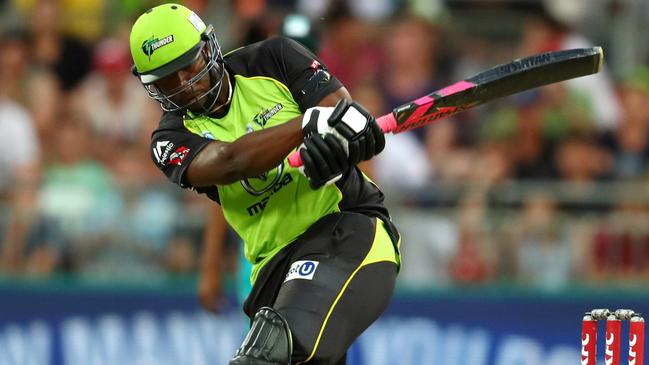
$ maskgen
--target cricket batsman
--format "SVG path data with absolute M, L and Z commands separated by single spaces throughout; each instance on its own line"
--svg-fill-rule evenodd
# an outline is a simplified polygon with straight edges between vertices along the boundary
M 253 288 L 244 305 L 244 311 L 251 319 L 250 331 L 229 365 L 312 364 L 346 364 L 346 351 L 353 342 L 386 308 L 392 295 L 400 262 L 398 248 L 399 236 L 383 203 L 383 194 L 355 165 L 383 151 L 385 140 L 374 118 L 361 106 L 351 101 L 349 93 L 313 54 L 295 41 L 279 37 L 242 47 L 223 56 L 212 26 L 207 26 L 194 12 L 179 4 L 164 4 L 148 10 L 137 19 L 130 32 L 130 47 L 134 63 L 133 70 L 150 96 L 157 101 L 165 112 L 151 138 L 151 155 L 154 162 L 170 180 L 183 188 L 194 190 L 221 205 L 225 218 L 245 242 L 245 255 L 253 265 L 251 277 Z M 305 167 L 296 170 L 288 165 L 287 156 L 298 148 Z

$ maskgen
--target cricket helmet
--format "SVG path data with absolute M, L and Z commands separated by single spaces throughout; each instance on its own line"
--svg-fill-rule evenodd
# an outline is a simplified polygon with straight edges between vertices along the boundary
M 206 26 L 199 16 L 189 9 L 179 4 L 163 4 L 148 10 L 138 18 L 131 29 L 130 38 L 130 49 L 134 64 L 132 70 L 146 89 L 150 97 L 159 102 L 164 111 L 174 111 L 184 109 L 198 101 L 203 107 L 203 112 L 208 113 L 214 106 L 222 86 L 225 74 L 223 56 L 212 26 Z M 192 64 L 200 57 L 204 57 L 205 67 L 187 82 L 172 90 L 164 92 L 156 86 L 156 82 Z M 174 96 L 193 91 L 193 86 L 204 78 L 210 78 L 210 87 L 183 104 L 174 101 Z M 202 112 L 191 110 L 197 114 Z

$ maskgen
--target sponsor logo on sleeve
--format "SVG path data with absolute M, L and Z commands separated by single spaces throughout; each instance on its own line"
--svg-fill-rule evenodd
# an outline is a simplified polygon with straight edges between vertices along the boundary
M 162 166 L 175 165 L 180 165 L 189 153 L 190 149 L 185 146 L 181 146 L 174 149 L 175 146 L 173 142 L 169 141 L 158 141 L 153 149 L 153 153 L 156 160 L 158 164 Z
M 173 142 L 167 141 L 157 141 L 155 146 L 153 149 L 153 153 L 155 157 L 158 164 L 163 165 L 167 159 L 169 154 L 174 146 Z
M 182 146 L 177 149 L 171 154 L 168 162 L 167 165 L 176 165 L 180 166 L 183 161 L 187 156 L 189 153 L 190 149 L 184 146 Z
M 295 261 L 291 266 L 285 278 L 284 282 L 296 279 L 312 280 L 319 264 L 319 261 L 300 260 L 302 261 Z

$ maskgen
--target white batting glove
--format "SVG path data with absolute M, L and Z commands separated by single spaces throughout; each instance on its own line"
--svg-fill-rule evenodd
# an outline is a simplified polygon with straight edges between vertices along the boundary
M 347 155 L 348 155 L 348 139 L 342 135 L 333 127 L 329 125 L 329 120 L 335 109 L 334 107 L 321 107 L 318 106 L 307 109 L 303 116 L 302 123 L 303 136 L 306 138 L 313 134 L 319 134 L 323 137 L 328 134 L 332 134 L 341 144 Z

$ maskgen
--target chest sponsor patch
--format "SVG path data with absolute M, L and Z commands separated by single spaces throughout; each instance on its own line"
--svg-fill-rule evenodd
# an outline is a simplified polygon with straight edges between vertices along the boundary
M 296 279 L 312 280 L 319 264 L 319 261 L 300 260 L 302 261 L 295 261 L 291 266 L 285 278 L 284 282 Z

